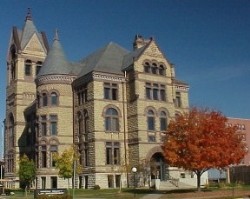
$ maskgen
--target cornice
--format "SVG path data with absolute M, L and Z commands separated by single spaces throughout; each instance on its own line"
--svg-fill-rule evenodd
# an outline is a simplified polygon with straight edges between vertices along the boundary
M 65 84 L 69 84 L 71 85 L 74 80 L 76 77 L 77 76 L 65 75 L 44 75 L 46 76 L 41 76 L 39 77 L 35 80 L 38 87 L 39 86 L 45 84 L 51 84 L 56 83 Z

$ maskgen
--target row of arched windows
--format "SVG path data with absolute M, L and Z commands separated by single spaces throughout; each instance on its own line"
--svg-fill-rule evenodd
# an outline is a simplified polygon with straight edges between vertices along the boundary
M 167 119 L 167 111 L 161 110 L 157 115 L 154 109 L 148 109 L 146 113 L 147 130 L 150 131 L 156 131 L 156 119 L 158 116 L 159 126 L 159 131 L 166 131 L 168 122 Z M 110 107 L 106 109 L 105 109 L 103 114 L 105 131 L 108 132 L 118 132 L 120 131 L 119 110 L 115 107 Z M 87 133 L 88 131 L 88 119 L 89 119 L 87 111 L 84 111 L 83 117 L 79 112 L 78 117 L 78 125 L 79 135 L 82 133 Z
M 45 92 L 46 91 L 42 92 L 43 93 L 37 95 L 38 108 L 39 107 L 54 106 L 58 106 L 59 104 L 59 95 L 57 91 Z
M 156 114 L 154 110 L 152 109 L 148 109 L 147 112 L 147 130 L 150 131 L 156 131 Z M 160 111 L 159 115 L 158 119 L 159 117 L 159 130 L 161 131 L 165 131 L 167 130 L 167 126 L 168 122 L 167 119 L 167 115 L 166 111 Z
M 152 61 L 146 60 L 146 62 L 145 60 L 143 64 L 144 66 L 144 71 L 145 73 L 149 73 L 159 75 L 164 76 L 166 72 L 165 73 L 166 69 L 166 66 L 162 63 L 160 63 L 156 61 Z

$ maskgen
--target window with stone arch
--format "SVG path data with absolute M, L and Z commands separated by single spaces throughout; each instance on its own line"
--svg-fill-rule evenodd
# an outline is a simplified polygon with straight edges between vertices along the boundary
M 42 99 L 41 97 L 42 102 L 41 100 L 41 106 L 44 106 L 42 107 L 47 106 L 48 106 L 48 94 L 45 92 L 42 93 Z
M 32 74 L 32 61 L 30 60 L 26 60 L 25 63 L 25 76 L 31 76 Z
M 58 96 L 57 92 L 53 91 L 54 92 L 51 92 L 50 96 L 50 100 L 51 106 L 58 106 L 59 101 L 58 100 Z
M 37 76 L 42 66 L 42 62 L 41 61 L 37 61 L 39 62 L 36 62 L 36 74 Z
M 151 72 L 150 66 L 150 62 L 149 61 L 145 61 L 143 65 L 144 65 L 144 72 L 149 73 Z
M 148 109 L 147 112 L 147 130 L 150 131 L 155 131 L 155 114 L 153 110 L 152 109 Z
M 167 115 L 165 111 L 160 111 L 160 119 L 159 117 L 160 121 L 160 131 L 166 131 L 167 129 Z
M 144 70 L 145 71 L 143 72 L 152 74 L 157 75 L 164 76 L 166 72 L 166 69 L 165 64 L 161 63 L 160 63 L 156 60 L 150 60 L 152 61 L 146 60 L 143 62 Z
M 159 75 L 164 76 L 165 74 L 165 69 L 164 64 L 161 63 L 159 66 L 159 70 L 157 71 L 159 71 Z
M 110 132 L 118 132 L 119 130 L 119 115 L 117 109 L 113 108 L 107 108 L 105 112 L 105 116 L 104 114 L 105 120 L 105 131 Z

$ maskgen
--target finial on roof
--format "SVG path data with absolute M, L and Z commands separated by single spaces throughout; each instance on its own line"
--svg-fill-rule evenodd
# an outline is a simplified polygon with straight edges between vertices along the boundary
M 32 20 L 31 9 L 29 7 L 28 10 L 26 17 L 26 22 L 28 20 Z
M 59 41 L 58 30 L 57 28 L 55 31 L 54 42 L 55 40 Z

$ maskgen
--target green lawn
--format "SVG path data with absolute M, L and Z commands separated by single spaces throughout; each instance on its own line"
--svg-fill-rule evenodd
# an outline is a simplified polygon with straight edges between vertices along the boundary
M 120 198 L 125 199 L 138 199 L 142 197 L 147 194 L 154 193 L 158 193 L 162 194 L 161 199 L 170 199 L 197 198 L 201 198 L 224 199 L 228 199 L 237 198 L 250 195 L 250 186 L 245 186 L 243 187 L 239 187 L 235 188 L 229 187 L 219 188 L 205 189 L 201 192 L 197 192 L 196 190 L 179 190 L 165 191 L 161 191 L 157 192 L 152 190 L 146 189 L 123 189 L 120 193 L 120 189 L 107 189 L 95 190 L 87 189 L 89 190 L 80 189 L 82 190 L 76 189 L 74 193 L 74 199 L 85 199 L 89 198 L 102 199 L 116 199 Z M 21 191 L 15 191 L 15 195 L 11 196 L 5 196 L 1 198 L 10 199 L 33 199 L 34 197 L 33 192 L 28 193 L 28 197 L 25 197 L 25 193 Z M 70 194 L 73 195 L 72 190 L 70 190 Z

